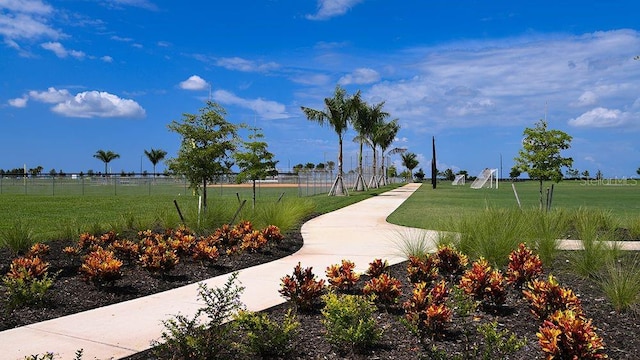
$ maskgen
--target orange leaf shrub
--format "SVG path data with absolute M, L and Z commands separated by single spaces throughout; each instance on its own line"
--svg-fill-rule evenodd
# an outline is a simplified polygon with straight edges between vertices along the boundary
M 544 321 L 537 334 L 539 344 L 547 360 L 558 359 L 576 359 L 587 360 L 608 358 L 604 351 L 604 345 L 603 341 L 595 332 L 596 328 L 592 326 L 591 319 L 587 320 L 583 318 L 580 314 L 570 310 L 558 311 L 551 315 L 549 319 Z
M 544 320 L 559 310 L 570 310 L 578 314 L 582 314 L 582 310 L 580 300 L 570 288 L 561 287 L 554 276 L 550 275 L 548 281 L 540 280 L 533 280 L 528 286 L 528 290 L 523 290 L 523 295 L 528 302 L 531 312 L 537 319 Z
M 84 259 L 83 263 L 80 268 L 80 272 L 84 275 L 85 279 L 97 283 L 108 282 L 112 282 L 118 279 L 122 276 L 121 271 L 122 262 L 116 258 L 113 252 L 98 247 L 96 250 L 90 252 Z
M 403 304 L 406 319 L 412 324 L 416 326 L 418 330 L 421 334 L 428 334 L 433 337 L 441 334 L 451 320 L 452 314 L 452 310 L 446 305 L 446 301 L 449 295 L 448 289 L 444 280 L 440 280 L 433 288 L 429 289 L 427 283 L 422 282 L 414 285 L 414 287 L 411 298 Z
M 382 304 L 386 306 L 396 304 L 402 292 L 401 290 L 402 286 L 401 282 L 397 279 L 385 273 L 383 273 L 376 277 L 372 278 L 366 282 L 363 288 L 364 295 L 375 294 L 375 302 Z
M 423 282 L 430 284 L 436 280 L 439 276 L 438 269 L 435 263 L 435 258 L 432 256 L 428 256 L 425 260 L 419 257 L 411 256 L 409 258 L 409 262 L 407 266 L 407 271 L 410 282 L 414 283 L 414 284 L 418 283 Z
M 468 263 L 468 257 L 449 245 L 440 245 L 435 255 L 435 264 L 440 274 L 454 276 L 462 274 L 465 270 Z
M 334 288 L 340 291 L 347 291 L 352 289 L 358 281 L 361 276 L 354 271 L 355 265 L 352 261 L 346 260 L 342 260 L 341 265 L 335 264 L 327 267 L 326 271 L 326 275 L 328 279 L 329 284 Z
M 294 304 L 299 309 L 305 311 L 312 310 L 319 301 L 324 290 L 325 284 L 324 280 L 316 280 L 316 276 L 312 273 L 312 267 L 308 267 L 303 270 L 299 262 L 294 269 L 293 274 L 281 278 L 281 288 L 279 292 L 283 297 Z
M 506 298 L 506 290 L 504 287 L 504 279 L 502 274 L 497 270 L 492 270 L 485 258 L 481 258 L 472 264 L 472 268 L 466 271 L 462 276 L 459 286 L 467 295 L 471 295 L 475 299 L 480 301 L 485 305 L 494 305 L 498 306 L 503 304 Z
M 524 243 L 520 243 L 517 249 L 511 252 L 509 256 L 509 261 L 506 273 L 508 283 L 513 285 L 518 288 L 520 288 L 525 284 L 542 275 L 543 271 L 542 262 L 538 255 L 533 253 L 530 249 L 528 249 Z
M 368 269 L 366 273 L 373 278 L 379 277 L 381 275 L 386 272 L 389 266 L 389 265 L 387 260 L 378 259 L 374 259 L 369 265 Z
M 20 279 L 27 280 L 36 278 L 40 278 L 46 275 L 49 267 L 49 263 L 42 260 L 38 256 L 34 257 L 21 257 L 13 259 L 10 265 L 9 272 L 5 275 L 9 278 L 14 279 Z

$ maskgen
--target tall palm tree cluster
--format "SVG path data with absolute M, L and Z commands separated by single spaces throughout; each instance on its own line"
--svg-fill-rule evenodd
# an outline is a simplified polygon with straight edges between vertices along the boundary
M 369 146 L 373 152 L 373 159 L 372 176 L 368 183 L 368 187 L 376 188 L 387 183 L 384 167 L 384 155 L 393 142 L 400 128 L 397 119 L 387 121 L 391 114 L 383 110 L 384 102 L 372 105 L 368 104 L 363 100 L 359 91 L 350 97 L 343 88 L 337 85 L 333 97 L 324 99 L 325 109 L 319 110 L 306 107 L 300 107 L 308 119 L 316 122 L 323 126 L 327 125 L 333 128 L 338 136 L 339 144 L 337 176 L 328 195 L 348 195 L 343 178 L 343 143 L 344 137 L 350 124 L 358 134 L 354 139 L 360 146 L 358 160 L 358 173 L 353 189 L 357 191 L 362 191 L 368 188 L 363 176 L 362 152 L 365 145 Z M 380 175 L 377 174 L 378 150 L 382 156 Z
M 92 156 L 95 158 L 103 162 L 105 166 L 104 174 L 107 175 L 109 174 L 108 169 L 108 164 L 113 160 L 120 158 L 120 155 L 110 150 L 107 151 L 100 149 Z M 164 159 L 167 154 L 167 152 L 161 149 L 155 149 L 151 148 L 150 150 L 144 150 L 144 153 L 152 164 L 153 168 L 154 178 L 156 175 L 156 166 L 160 161 Z

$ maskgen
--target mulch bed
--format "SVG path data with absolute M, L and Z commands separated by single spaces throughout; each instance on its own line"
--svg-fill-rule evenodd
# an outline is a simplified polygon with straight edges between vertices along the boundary
M 164 277 L 153 275 L 137 266 L 125 268 L 123 277 L 113 286 L 98 287 L 83 280 L 77 273 L 78 264 L 62 253 L 62 248 L 76 244 L 69 241 L 50 241 L 51 251 L 45 259 L 51 263 L 50 271 L 60 273 L 48 296 L 48 302 L 40 307 L 20 308 L 10 312 L 0 311 L 0 331 L 66 315 L 159 292 L 283 257 L 297 251 L 302 245 L 301 232 L 297 229 L 287 234 L 283 242 L 268 250 L 252 254 L 246 253 L 239 256 L 221 257 L 217 263 L 209 266 L 190 260 L 182 260 L 169 276 Z M 448 359 L 456 355 L 472 359 L 478 358 L 484 346 L 484 339 L 475 329 L 480 324 L 496 320 L 499 330 L 507 329 L 528 342 L 522 349 L 506 358 L 511 359 L 543 358 L 536 337 L 539 323 L 529 312 L 526 304 L 516 291 L 511 291 L 503 308 L 476 312 L 473 317 L 455 318 L 448 330 L 440 339 L 419 341 L 400 320 L 400 311 L 381 311 L 376 314 L 377 322 L 384 330 L 383 338 L 379 345 L 361 354 L 343 353 L 333 348 L 324 337 L 324 327 L 319 313 L 298 314 L 300 329 L 294 352 L 287 357 L 291 359 L 395 359 L 399 360 L 420 359 L 437 359 L 438 352 L 430 352 L 433 347 L 446 352 Z M 609 359 L 640 359 L 640 319 L 632 313 L 617 314 L 593 280 L 584 279 L 566 270 L 565 258 L 561 257 L 552 268 L 561 285 L 572 288 L 580 298 L 586 316 L 592 318 L 598 334 L 603 338 Z M 412 291 L 407 279 L 405 263 L 390 267 L 391 274 L 403 282 L 403 302 Z M 0 274 L 6 274 L 12 255 L 4 248 L 0 253 Z M 264 310 L 275 319 L 282 318 L 289 307 L 287 303 Z M 129 360 L 156 359 L 150 350 L 127 358 Z M 361 289 L 367 277 L 363 275 L 357 288 Z M 314 269 L 314 273 L 320 274 L 325 269 Z M 4 290 L 0 284 L 0 294 Z

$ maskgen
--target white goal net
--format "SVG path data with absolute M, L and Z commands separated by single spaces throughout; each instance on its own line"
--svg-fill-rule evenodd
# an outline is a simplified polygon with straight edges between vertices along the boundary
M 485 168 L 478 176 L 471 185 L 471 188 L 475 189 L 479 189 L 485 187 L 494 188 L 494 184 L 496 189 L 498 188 L 497 169 L 493 169 Z
M 461 175 L 456 175 L 454 181 L 453 179 L 452 185 L 465 185 L 466 177 L 464 174 L 459 174 Z

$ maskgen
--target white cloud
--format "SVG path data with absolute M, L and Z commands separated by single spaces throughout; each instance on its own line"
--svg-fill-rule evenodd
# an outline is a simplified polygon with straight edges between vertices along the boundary
M 108 56 L 102 56 L 100 59 L 104 62 L 110 63 L 113 62 L 113 58 L 112 57 L 107 55 Z
M 202 78 L 196 75 L 193 75 L 186 80 L 181 82 L 180 83 L 179 85 L 181 89 L 187 90 L 191 90 L 195 91 L 207 89 L 209 88 L 209 84 Z
M 276 69 L 280 66 L 276 63 L 272 62 L 264 63 L 260 63 L 238 57 L 233 57 L 229 58 L 220 58 L 215 61 L 215 65 L 231 70 L 246 72 L 265 72 Z
M 572 103 L 571 105 L 574 106 L 578 107 L 583 106 L 591 106 L 597 103 L 598 97 L 594 92 L 590 91 L 586 91 L 578 98 L 577 102 Z
M 0 31 L 0 35 L 6 44 L 14 44 L 10 47 L 19 48 L 15 40 L 28 40 L 44 38 L 56 39 L 64 35 L 57 30 L 51 27 L 48 23 L 49 18 L 53 15 L 54 11 L 52 7 L 39 0 L 0 0 Z
M 342 85 L 357 84 L 369 84 L 377 82 L 380 80 L 380 74 L 374 70 L 369 68 L 359 68 L 354 71 L 350 74 L 348 74 L 339 79 L 338 83 Z
M 629 122 L 631 115 L 628 113 L 615 109 L 609 109 L 598 107 L 587 112 L 574 119 L 569 120 L 569 125 L 577 127 L 592 127 L 596 128 L 615 127 L 623 126 Z
M 286 111 L 286 106 L 274 101 L 265 100 L 260 98 L 256 99 L 243 99 L 230 92 L 222 90 L 218 90 L 213 93 L 213 98 L 217 101 L 224 104 L 233 105 L 253 110 L 261 117 L 267 119 L 283 119 L 291 117 Z
M 28 97 L 24 96 L 24 97 L 12 99 L 11 98 L 8 102 L 10 106 L 18 108 L 22 108 L 26 107 L 28 101 Z
M 57 57 L 61 58 L 65 58 L 70 55 L 77 59 L 83 59 L 86 55 L 84 52 L 75 50 L 69 50 L 65 49 L 61 43 L 57 42 L 48 42 L 41 44 L 41 47 L 45 49 L 53 52 Z
M 54 104 L 64 102 L 73 98 L 73 96 L 65 89 L 59 90 L 53 87 L 50 87 L 45 91 L 40 92 L 36 91 L 30 91 L 28 95 L 31 98 L 37 101 L 41 102 Z
M 354 6 L 363 1 L 364 0 L 318 0 L 317 9 L 318 7 L 317 13 L 307 15 L 306 18 L 310 20 L 326 20 L 338 16 L 343 15 Z
M 309 74 L 307 75 L 301 75 L 291 78 L 292 81 L 300 84 L 307 85 L 325 85 L 331 83 L 331 77 L 327 75 L 321 74 Z
M 632 30 L 620 30 L 573 36 L 552 35 L 469 42 L 450 43 L 443 47 L 414 48 L 381 57 L 379 63 L 395 65 L 393 77 L 362 90 L 364 100 L 371 102 L 386 101 L 385 108 L 393 117 L 399 117 L 405 130 L 427 131 L 445 128 L 457 128 L 487 126 L 513 126 L 528 125 L 544 116 L 546 107 L 553 121 L 567 122 L 571 118 L 573 126 L 617 126 L 628 123 L 633 115 L 622 113 L 631 107 L 640 92 L 640 66 L 633 59 L 634 49 L 640 48 L 640 33 Z M 596 105 L 609 109 L 621 109 L 620 114 L 613 111 L 594 111 L 581 115 L 574 108 L 588 106 L 592 108 Z M 617 61 L 597 61 L 611 58 Z
M 107 118 L 141 118 L 145 116 L 145 111 L 136 101 L 129 99 L 122 99 L 115 95 L 106 92 L 92 91 L 87 91 L 76 94 L 73 98 L 57 104 L 51 110 L 66 117 L 90 118 L 98 117 Z

